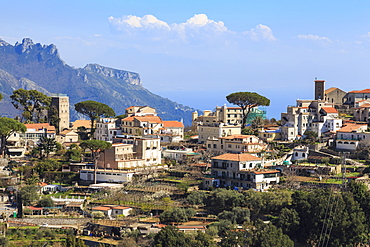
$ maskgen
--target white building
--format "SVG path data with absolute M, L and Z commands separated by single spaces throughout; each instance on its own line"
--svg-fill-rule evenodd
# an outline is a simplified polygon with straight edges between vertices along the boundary
M 121 135 L 122 131 L 116 123 L 117 119 L 115 118 L 101 118 L 96 124 L 96 128 L 94 134 L 95 139 L 99 140 L 108 141 L 112 141 L 113 138 L 118 135 Z
M 292 160 L 306 160 L 308 158 L 309 152 L 309 148 L 306 146 L 298 146 L 293 149 L 292 158 Z
M 257 189 L 263 191 L 269 189 L 272 184 L 279 183 L 279 171 L 275 170 L 263 169 L 262 159 L 249 154 L 238 154 L 226 153 L 212 158 L 212 167 L 211 172 L 212 178 L 203 178 L 203 188 L 208 189 L 211 187 L 226 187 L 228 186 L 246 189 Z
M 347 123 L 341 129 L 337 131 L 335 143 L 336 145 L 336 149 L 350 151 L 354 151 L 357 149 L 361 142 L 366 146 L 370 146 L 370 132 L 367 132 L 367 128 L 368 128 L 367 124 L 363 124 Z
M 320 136 L 328 132 L 335 132 L 341 128 L 342 124 L 342 120 L 339 116 L 338 111 L 331 105 L 322 100 L 297 100 L 297 106 L 288 106 L 286 113 L 282 113 L 281 116 L 282 125 L 281 130 L 281 138 L 284 140 L 294 140 L 302 138 L 306 130 L 314 131 Z
M 118 170 L 113 170 L 97 169 L 96 175 L 97 177 L 96 181 L 101 182 L 109 182 L 122 183 L 129 182 L 132 180 L 133 176 L 135 173 L 134 172 Z M 94 169 L 82 169 L 80 172 L 80 179 L 83 180 L 88 181 L 92 181 L 94 178 Z
M 230 136 L 215 138 L 210 138 L 206 140 L 206 144 L 207 150 L 213 153 L 243 153 L 258 154 L 267 149 L 267 144 L 262 141 L 259 137 L 252 135 L 230 135 Z

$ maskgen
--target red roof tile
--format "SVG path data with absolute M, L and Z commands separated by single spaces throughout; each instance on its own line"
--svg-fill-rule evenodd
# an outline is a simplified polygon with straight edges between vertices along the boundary
M 107 211 L 111 210 L 111 207 L 103 206 L 99 206 L 91 209 L 94 210 L 103 211 Z
M 327 113 L 338 113 L 338 111 L 333 107 L 322 107 L 323 110 Z
M 247 153 L 237 154 L 230 153 L 226 153 L 218 156 L 212 157 L 212 159 L 226 160 L 233 161 L 259 161 L 262 159 L 260 158 Z
M 361 90 L 357 90 L 351 91 L 348 93 L 370 93 L 370 89 L 365 89 Z
M 163 121 L 164 127 L 168 128 L 172 127 L 176 127 L 180 128 L 184 127 L 183 123 L 182 123 L 178 121 Z

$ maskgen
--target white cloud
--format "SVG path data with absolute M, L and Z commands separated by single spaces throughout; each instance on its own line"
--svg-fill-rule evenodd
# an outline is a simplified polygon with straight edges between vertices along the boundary
M 305 40 L 320 41 L 329 42 L 327 43 L 332 43 L 332 42 L 329 38 L 325 37 L 321 37 L 317 35 L 307 34 L 309 35 L 298 35 L 297 38 Z
M 142 38 L 148 38 L 154 40 L 166 40 L 171 41 L 176 40 L 189 41 L 189 39 L 194 40 L 203 40 L 205 39 L 214 40 L 215 36 L 218 37 L 225 34 L 233 35 L 236 32 L 231 32 L 222 21 L 210 20 L 206 14 L 196 14 L 185 22 L 181 23 L 174 23 L 170 24 L 157 18 L 152 15 L 147 15 L 140 17 L 131 15 L 120 17 L 122 18 L 109 17 L 108 19 L 114 31 L 116 31 L 139 35 Z
M 276 40 L 276 39 L 273 34 L 271 28 L 265 25 L 260 24 L 253 28 L 249 31 L 243 32 L 246 34 L 253 40 L 257 41 L 261 40 L 265 40 L 272 41 Z

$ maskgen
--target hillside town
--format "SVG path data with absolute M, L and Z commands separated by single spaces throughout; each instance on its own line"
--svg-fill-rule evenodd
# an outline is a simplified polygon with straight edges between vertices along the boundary
M 346 92 L 336 87 L 325 88 L 325 80 L 314 79 L 313 99 L 303 100 L 299 99 L 282 114 L 280 119 L 266 119 L 266 112 L 271 100 L 254 92 L 238 92 L 225 96 L 230 105 L 217 106 L 212 110 L 192 113 L 191 126 L 185 126 L 182 121 L 163 120 L 151 105 L 131 106 L 121 110 L 125 113 L 117 116 L 110 106 L 97 101 L 87 100 L 71 105 L 67 94 L 46 95 L 35 90 L 18 89 L 9 97 L 18 115 L 15 119 L 0 117 L 1 156 L 0 163 L 0 219 L 1 245 L 10 246 L 247 246 L 369 246 L 370 240 L 370 177 L 370 88 Z M 71 111 L 76 111 L 80 118 L 71 122 Z

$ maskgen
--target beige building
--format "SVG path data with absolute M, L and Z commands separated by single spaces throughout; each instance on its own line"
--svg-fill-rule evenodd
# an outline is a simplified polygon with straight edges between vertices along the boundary
M 121 124 L 122 134 L 124 134 L 138 136 L 143 136 L 147 135 L 160 134 L 162 129 L 163 129 L 163 123 L 160 117 L 156 116 L 131 116 L 123 119 L 122 120 L 122 126 Z
M 134 170 L 138 171 L 142 168 L 151 167 L 155 167 L 161 163 L 161 153 L 160 140 L 152 138 L 115 138 L 111 149 L 105 150 L 104 154 L 101 154 L 97 163 L 98 168 L 125 170 Z
M 257 137 L 253 135 L 231 135 L 226 137 L 214 138 L 210 138 L 206 140 L 207 151 L 217 154 L 218 153 L 248 153 L 257 155 L 263 151 L 267 149 L 267 145 L 261 140 Z
M 229 125 L 222 123 L 213 123 L 215 124 L 203 125 L 198 125 L 198 142 L 200 143 L 204 143 L 210 138 L 215 138 L 224 137 L 232 135 L 239 135 L 241 134 L 241 130 L 240 125 L 238 126 L 233 125 Z
M 127 108 L 126 107 L 125 114 L 128 116 L 157 116 L 156 109 L 148 106 L 131 106 Z
M 64 129 L 68 129 L 70 125 L 70 118 L 69 101 L 69 97 L 65 94 L 52 94 L 51 97 L 52 101 L 51 102 L 51 107 L 56 109 L 59 119 L 60 117 L 59 126 L 59 132 L 63 131 Z
M 56 141 L 62 144 L 65 143 L 75 143 L 79 141 L 79 137 L 77 133 L 72 130 L 65 130 L 61 132 L 56 136 Z
M 220 122 L 231 125 L 241 125 L 243 116 L 241 107 L 228 107 L 226 105 L 222 106 L 216 106 L 214 113 L 208 110 L 204 111 L 203 115 L 199 115 L 197 111 L 192 114 L 192 119 L 193 127 L 196 127 L 198 125 L 206 125 Z M 253 116 L 260 116 L 265 119 L 265 111 L 258 109 L 258 107 L 253 107 L 248 117 L 247 122 L 254 118 Z

